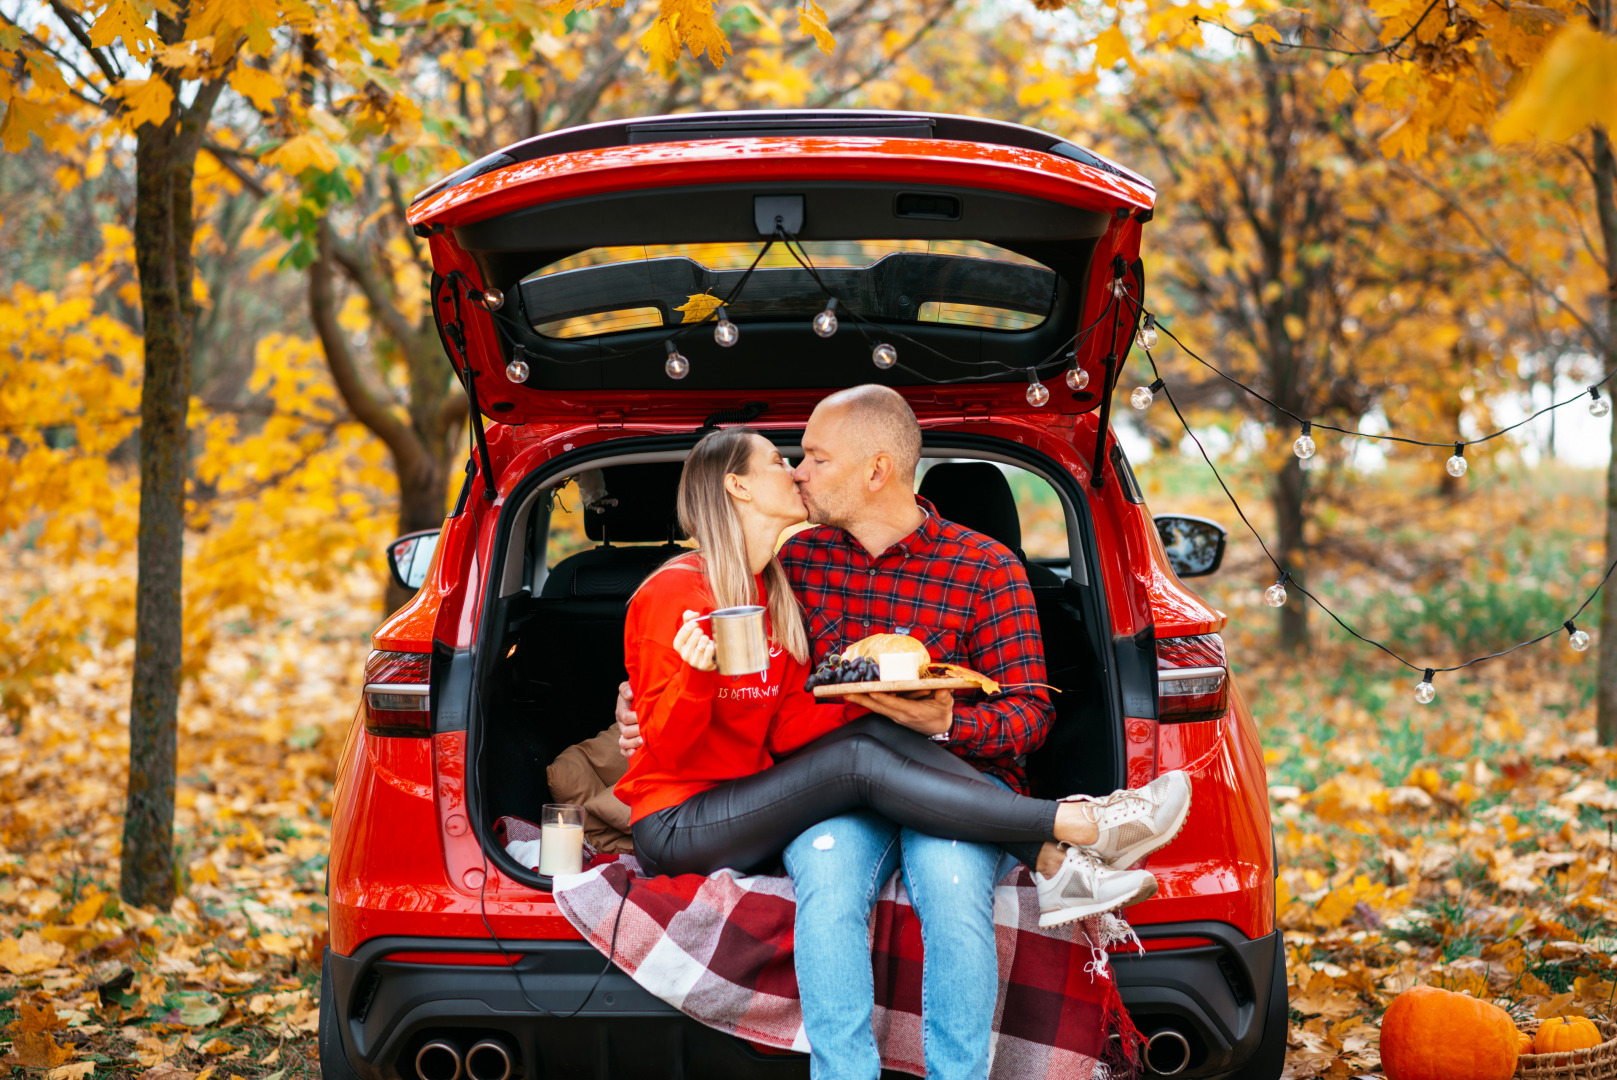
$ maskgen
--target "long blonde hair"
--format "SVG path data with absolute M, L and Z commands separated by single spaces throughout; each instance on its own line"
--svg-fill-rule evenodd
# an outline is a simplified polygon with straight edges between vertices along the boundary
M 680 527 L 698 543 L 701 568 L 718 608 L 762 603 L 767 609 L 773 639 L 801 664 L 809 660 L 809 648 L 801 608 L 778 559 L 772 554 L 763 572 L 766 598 L 758 600 L 755 580 L 748 567 L 745 535 L 738 514 L 723 481 L 728 474 L 747 476 L 751 465 L 753 428 L 732 427 L 713 431 L 699 441 L 686 459 L 678 488 L 677 507 Z

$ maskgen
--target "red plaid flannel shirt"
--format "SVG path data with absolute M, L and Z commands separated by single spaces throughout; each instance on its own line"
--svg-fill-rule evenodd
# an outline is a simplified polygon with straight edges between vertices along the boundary
M 844 530 L 824 525 L 795 534 L 781 549 L 780 558 L 804 608 L 815 664 L 827 654 L 872 633 L 905 632 L 924 642 L 934 662 L 962 664 L 991 677 L 1008 690 L 972 701 L 956 701 L 948 747 L 980 770 L 994 773 L 1025 793 L 1024 756 L 1044 742 L 1055 713 L 1046 689 L 1033 685 L 1046 681 L 1042 639 L 1033 596 L 1020 560 L 1006 547 L 989 537 L 940 518 L 926 499 L 916 496 L 928 516 L 916 531 L 874 558 Z

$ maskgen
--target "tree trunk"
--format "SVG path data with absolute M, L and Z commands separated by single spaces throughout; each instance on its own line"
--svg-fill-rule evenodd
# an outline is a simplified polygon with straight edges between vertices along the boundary
M 1300 583 L 1307 583 L 1303 571 L 1304 549 L 1305 495 L 1306 477 L 1299 459 L 1292 455 L 1274 476 L 1271 496 L 1277 524 L 1277 541 L 1274 554 L 1284 568 Z M 1293 588 L 1287 602 L 1279 611 L 1279 643 L 1284 650 L 1295 653 L 1306 653 L 1310 647 L 1307 599 Z
M 130 904 L 168 909 L 176 893 L 172 836 L 174 805 L 176 730 L 183 639 L 181 586 L 183 554 L 184 494 L 187 465 L 187 416 L 191 379 L 188 333 L 181 296 L 191 288 L 189 274 L 181 278 L 179 252 L 184 249 L 189 268 L 190 230 L 183 230 L 176 194 L 183 182 L 188 202 L 190 170 L 176 168 L 180 144 L 177 118 L 159 127 L 144 125 L 137 137 L 135 245 L 143 316 L 144 364 L 139 442 L 140 491 L 138 536 L 135 653 L 130 720 L 130 758 L 119 894 Z
M 1617 371 L 1617 159 L 1608 131 L 1596 127 L 1593 140 L 1595 197 L 1606 268 L 1604 326 L 1603 371 Z M 1599 660 L 1597 700 L 1597 733 L 1601 745 L 1617 745 L 1617 587 L 1609 582 L 1602 592 L 1600 606 Z M 1605 558 L 1608 564 L 1617 557 L 1617 422 L 1612 426 L 1612 456 L 1608 466 Z

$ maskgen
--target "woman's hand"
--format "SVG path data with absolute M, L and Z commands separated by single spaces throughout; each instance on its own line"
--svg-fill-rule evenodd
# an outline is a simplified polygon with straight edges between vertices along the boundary
M 716 668 L 714 641 L 699 629 L 699 624 L 695 621 L 701 613 L 687 609 L 683 614 L 684 623 L 673 641 L 673 647 L 686 662 L 698 671 L 710 671 Z

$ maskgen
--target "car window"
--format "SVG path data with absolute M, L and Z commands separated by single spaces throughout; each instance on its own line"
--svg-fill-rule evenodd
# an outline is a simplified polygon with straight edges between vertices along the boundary
M 1016 501 L 1021 528 L 1024 554 L 1030 559 L 1053 559 L 1066 562 L 1070 555 L 1065 511 L 1062 502 L 1049 482 L 1036 474 L 1011 466 L 1002 465 Z
M 1049 482 L 1037 474 L 1014 466 L 995 463 L 994 467 L 1004 476 L 1015 503 L 1023 553 L 1027 559 L 1041 561 L 1064 573 L 1070 560 L 1065 509 L 1057 493 Z M 923 459 L 918 485 L 923 494 L 927 491 L 926 474 L 940 465 L 951 464 L 969 459 Z M 961 522 L 969 527 L 982 528 L 976 522 L 966 520 Z
M 1036 261 L 1005 248 L 975 240 L 805 241 L 800 245 L 816 272 L 807 271 L 782 244 L 762 251 L 762 243 L 706 243 L 592 248 L 548 265 L 524 280 L 521 294 L 528 319 L 536 332 L 551 338 L 580 338 L 680 324 L 693 296 L 730 296 L 757 259 L 757 266 L 727 314 L 733 322 L 810 318 L 824 306 L 824 281 L 838 295 L 860 297 L 864 314 L 887 321 L 942 324 L 1017 332 L 1037 327 L 1049 316 L 1056 296 L 1056 273 Z

